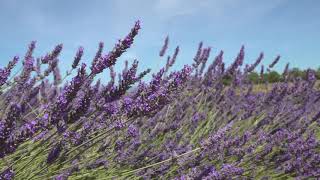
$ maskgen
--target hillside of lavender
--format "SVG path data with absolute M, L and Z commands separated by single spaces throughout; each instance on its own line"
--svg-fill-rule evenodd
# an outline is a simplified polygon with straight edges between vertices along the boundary
M 238 179 L 320 179 L 320 91 L 317 84 L 316 70 L 306 69 L 304 78 L 291 76 L 289 64 L 285 67 L 278 82 L 268 82 L 264 74 L 272 71 L 281 57 L 276 55 L 272 64 L 264 64 L 264 53 L 260 55 L 253 64 L 245 64 L 245 46 L 241 47 L 238 54 L 230 65 L 225 64 L 223 50 L 212 56 L 211 48 L 200 42 L 192 64 L 186 65 L 176 71 L 171 70 L 179 53 L 179 47 L 175 48 L 174 54 L 167 54 L 169 38 L 165 39 L 163 46 L 159 53 L 159 57 L 168 57 L 166 66 L 154 71 L 150 80 L 145 80 L 147 75 L 151 74 L 151 69 L 138 71 L 139 61 L 135 59 L 132 64 L 126 63 L 121 72 L 116 72 L 114 66 L 118 61 L 119 57 L 129 49 L 140 30 L 140 22 L 136 21 L 130 32 L 109 51 L 104 49 L 104 45 L 101 41 L 90 65 L 81 62 L 85 48 L 80 47 L 74 57 L 72 66 L 66 74 L 60 73 L 59 55 L 63 48 L 62 44 L 56 45 L 52 51 L 41 57 L 34 57 L 33 52 L 37 45 L 36 41 L 31 42 L 24 57 L 15 56 L 6 67 L 0 67 L 0 180 L 54 179 L 58 180 L 73 179 L 170 179 L 179 180 L 204 179 L 209 180 Z M 251 81 L 248 75 L 254 72 L 258 73 L 259 87 Z M 110 72 L 109 82 L 96 78 L 103 72 Z M 69 82 L 65 80 L 75 74 Z

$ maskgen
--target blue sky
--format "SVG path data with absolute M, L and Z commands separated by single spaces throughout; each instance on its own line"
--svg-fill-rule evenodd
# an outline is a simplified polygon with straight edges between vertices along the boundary
M 241 45 L 245 45 L 246 54 L 245 59 L 246 63 L 252 63 L 262 50 L 265 54 L 264 64 L 269 64 L 279 53 L 282 57 L 280 63 L 276 66 L 276 70 L 282 70 L 286 62 L 290 62 L 291 66 L 304 68 L 320 66 L 320 1 L 312 0 L 271 0 L 267 1 L 245 0 L 131 0 L 112 0 L 104 1 L 92 0 L 88 1 L 72 0 L 30 0 L 26 1 L 8 0 L 0 0 L 0 67 L 4 66 L 15 55 L 24 56 L 28 43 L 32 40 L 37 40 L 35 55 L 40 56 L 53 49 L 56 44 L 63 43 L 64 47 L 60 60 L 62 71 L 66 71 L 71 66 L 73 57 L 79 45 L 84 46 L 84 62 L 90 63 L 96 52 L 99 41 L 103 41 L 105 45 L 105 53 L 112 49 L 117 40 L 124 37 L 130 30 L 136 20 L 141 20 L 141 30 L 136 38 L 133 46 L 125 53 L 116 66 L 116 70 L 119 72 L 126 58 L 131 62 L 136 57 L 140 62 L 140 71 L 150 67 L 155 72 L 160 66 L 165 64 L 166 58 L 159 58 L 158 54 L 166 35 L 170 35 L 170 40 L 168 53 L 172 55 L 176 46 L 180 45 L 180 52 L 174 69 L 179 69 L 185 64 L 191 64 L 199 42 L 203 41 L 205 46 L 212 46 L 210 63 L 220 50 L 225 50 L 224 60 L 229 63 L 236 57 Z M 106 78 L 108 73 L 103 73 Z

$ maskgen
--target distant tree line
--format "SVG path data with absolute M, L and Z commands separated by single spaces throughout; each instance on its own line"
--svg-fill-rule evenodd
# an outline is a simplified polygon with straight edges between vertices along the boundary
M 254 83 L 255 84 L 263 83 L 263 82 L 267 81 L 271 83 L 280 82 L 284 81 L 284 77 L 283 74 L 273 70 L 272 71 L 266 72 L 261 76 L 260 74 L 254 71 L 249 73 L 248 77 L 250 81 Z M 293 68 L 288 71 L 288 77 L 290 77 L 290 79 L 294 79 L 299 77 L 303 79 L 306 79 L 307 74 L 307 70 L 302 70 L 298 68 Z M 232 79 L 230 78 L 232 77 L 225 76 L 224 79 L 224 84 L 230 84 Z M 319 81 L 320 79 L 320 66 L 316 71 L 316 77 Z

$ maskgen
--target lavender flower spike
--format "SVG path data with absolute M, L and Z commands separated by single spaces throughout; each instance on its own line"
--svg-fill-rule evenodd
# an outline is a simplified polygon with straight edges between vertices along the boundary
M 58 57 L 63 47 L 63 44 L 58 44 L 51 53 L 46 55 L 46 56 L 41 58 L 41 62 L 44 64 L 46 64 L 55 59 Z
M 257 59 L 254 63 L 255 64 L 253 64 L 250 66 L 249 67 L 247 70 L 247 72 L 251 72 L 259 65 L 262 60 L 264 56 L 263 52 L 262 54 L 261 52 L 259 56 Z
M 62 149 L 62 147 L 61 143 L 58 143 L 50 152 L 47 158 L 47 163 L 50 164 L 55 161 L 58 157 Z
M 97 51 L 95 56 L 92 62 L 90 69 L 94 68 L 93 67 L 97 62 L 101 56 L 103 50 L 104 44 L 103 42 L 100 42 L 99 45 L 98 51 Z
M 169 36 L 168 35 L 165 39 L 164 45 L 163 46 L 160 52 L 159 51 L 159 56 L 162 57 L 163 57 L 168 47 L 169 40 Z
M 72 68 L 75 69 L 78 65 L 83 55 L 83 49 L 84 51 L 83 47 L 80 46 L 77 52 L 72 65 Z
M 278 62 L 280 58 L 280 55 L 278 55 L 275 59 L 269 66 L 269 68 L 273 68 Z
M 5 69 L 0 69 L 0 85 L 1 87 L 4 83 L 5 84 L 9 77 L 11 73 L 11 71 L 15 66 L 18 61 L 19 57 L 17 56 L 15 56 L 12 61 L 9 62 L 7 66 L 8 67 L 3 68 Z
M 119 40 L 119 41 L 115 46 L 113 50 L 103 57 L 100 58 L 92 67 L 92 74 L 98 74 L 102 72 L 103 70 L 112 66 L 116 63 L 117 58 L 121 56 L 126 50 L 126 49 L 130 48 L 130 47 L 133 42 L 135 36 L 137 35 L 140 28 L 140 21 L 137 21 L 131 31 L 123 40 Z

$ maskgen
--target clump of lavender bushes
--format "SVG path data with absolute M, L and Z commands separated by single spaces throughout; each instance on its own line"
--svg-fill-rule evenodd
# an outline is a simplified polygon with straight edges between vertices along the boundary
M 213 50 L 201 42 L 191 65 L 186 65 L 179 71 L 169 72 L 179 55 L 179 45 L 172 56 L 167 56 L 167 64 L 151 77 L 151 81 L 142 81 L 151 69 L 138 72 L 139 61 L 135 60 L 131 65 L 127 62 L 117 81 L 113 66 L 117 63 L 117 59 L 131 46 L 141 26 L 138 20 L 127 36 L 118 42 L 113 49 L 107 53 L 103 52 L 104 45 L 101 41 L 95 56 L 89 66 L 81 62 L 84 50 L 81 46 L 76 53 L 72 66 L 65 76 L 61 75 L 59 69 L 59 55 L 63 48 L 62 44 L 58 44 L 50 53 L 37 58 L 32 55 L 37 43 L 31 42 L 24 58 L 14 57 L 6 67 L 0 69 L 0 159 L 0 179 L 142 179 L 175 179 L 179 180 L 190 179 L 255 179 L 320 178 L 320 109 L 320 91 L 315 88 L 316 78 L 315 71 L 310 69 L 306 71 L 307 77 L 304 79 L 291 77 L 287 66 L 282 74 L 283 81 L 269 85 L 263 76 L 265 69 L 270 72 L 279 60 L 279 56 L 270 64 L 262 65 L 263 59 L 262 53 L 253 64 L 244 65 L 245 51 L 243 46 L 232 64 L 228 66 L 223 62 L 223 51 L 218 52 L 215 58 L 209 58 Z M 248 75 L 256 69 L 261 72 L 259 82 L 263 82 L 268 91 L 255 91 L 253 83 Z M 108 69 L 110 73 L 110 81 L 104 84 L 94 77 Z M 169 45 L 169 37 L 166 37 L 164 45 L 158 54 L 164 58 Z M 13 69 L 20 60 L 23 67 L 15 74 Z M 69 83 L 64 81 L 74 70 L 76 74 Z M 227 78 L 230 83 L 224 83 Z

